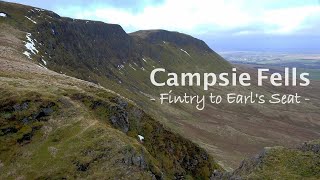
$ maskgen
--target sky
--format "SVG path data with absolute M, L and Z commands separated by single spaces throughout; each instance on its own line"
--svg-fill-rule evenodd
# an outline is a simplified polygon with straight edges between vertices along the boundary
M 49 1 L 37 0 L 13 0 L 13 2 L 30 5 L 54 11 L 62 16 L 82 19 L 97 20 L 109 23 L 120 24 L 126 32 L 131 32 L 144 29 L 163 29 L 185 33 L 192 35 L 205 41 L 212 49 L 222 51 L 238 50 L 267 51 L 283 51 L 320 52 L 320 0 L 254 0 L 144 0 L 137 1 L 129 0 L 93 0 L 89 1 L 81 0 L 53 0 Z

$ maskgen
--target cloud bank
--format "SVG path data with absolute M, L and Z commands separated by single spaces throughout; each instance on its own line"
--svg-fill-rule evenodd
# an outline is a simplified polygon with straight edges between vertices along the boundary
M 258 2 L 247 0 L 200 0 L 196 1 L 192 0 L 167 0 L 159 4 L 147 3 L 140 5 L 139 9 L 133 10 L 129 7 L 122 7 L 103 5 L 98 6 L 92 5 L 87 8 L 80 7 L 61 7 L 56 10 L 64 15 L 72 15 L 77 18 L 86 19 L 95 19 L 110 23 L 120 24 L 129 32 L 141 29 L 166 29 L 180 31 L 193 34 L 202 34 L 226 32 L 232 32 L 232 35 L 265 34 L 282 34 L 287 35 L 303 33 L 316 33 L 312 31 L 319 28 L 317 21 L 320 17 L 320 7 L 318 3 L 314 3 L 296 4 L 288 2 L 281 3 L 282 6 L 274 6 L 271 4 L 280 4 L 280 1 L 258 1 Z

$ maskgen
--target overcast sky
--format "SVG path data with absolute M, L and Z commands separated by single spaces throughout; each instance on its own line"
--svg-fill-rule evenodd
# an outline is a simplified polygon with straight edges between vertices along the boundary
M 320 50 L 320 0 L 222 0 L 146 0 L 136 1 L 130 0 L 126 1 L 122 0 L 85 0 L 53 0 L 49 1 L 37 0 L 14 0 L 10 2 L 26 4 L 51 10 L 62 16 L 84 19 L 98 20 L 110 23 L 120 24 L 127 32 L 131 32 L 142 29 L 166 29 L 190 34 L 206 41 L 213 49 L 224 50 L 283 50 L 316 51 Z

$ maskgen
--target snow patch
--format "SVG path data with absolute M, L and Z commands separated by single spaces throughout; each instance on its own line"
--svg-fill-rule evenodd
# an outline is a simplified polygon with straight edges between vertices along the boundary
M 30 56 L 32 55 L 28 52 L 26 51 L 22 53 L 25 55 L 30 59 L 32 58 Z
M 130 67 L 134 70 L 136 71 L 136 70 L 130 63 L 129 66 Z
M 120 64 L 121 65 L 117 65 L 118 70 L 122 70 L 124 67 L 124 65 Z
M 191 57 L 189 53 L 186 51 L 182 49 L 180 49 L 181 51 L 185 53 L 189 56 Z
M 142 58 L 143 61 L 146 62 L 147 62 L 146 59 Z
M 0 17 L 7 17 L 7 14 L 5 13 L 0 13 Z
M 26 16 L 25 15 L 26 18 L 32 22 L 32 23 L 37 24 L 37 22 Z
M 141 90 L 140 93 L 148 98 L 152 101 L 156 101 L 154 97 L 152 95 L 142 92 Z
M 145 71 L 145 68 L 143 67 L 140 68 L 144 71 Z
M 47 62 L 43 59 L 41 57 L 41 61 L 42 61 L 44 65 L 47 65 Z
M 28 42 L 26 42 L 25 47 L 34 54 L 37 54 L 39 51 L 35 48 L 35 44 L 33 40 L 31 38 L 31 33 L 27 33 L 26 37 Z
M 138 135 L 139 140 L 142 142 L 143 142 L 144 138 L 142 135 Z
M 44 11 L 44 9 L 34 8 L 36 11 L 41 12 L 39 11 Z
M 37 65 L 42 68 L 47 69 L 47 67 L 46 67 L 41 64 Z

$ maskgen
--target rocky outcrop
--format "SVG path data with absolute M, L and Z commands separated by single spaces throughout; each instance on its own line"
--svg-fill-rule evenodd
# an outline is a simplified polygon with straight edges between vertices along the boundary
M 320 154 L 320 140 L 314 140 L 314 141 L 302 143 L 304 144 L 297 148 L 300 149 L 302 151 L 307 152 L 305 151 L 310 151 L 316 153 L 316 154 Z
M 147 163 L 143 154 L 139 154 L 132 149 L 127 149 L 125 153 L 124 151 L 125 156 L 123 160 L 123 164 L 124 163 L 128 165 L 134 165 L 139 167 L 143 169 L 147 169 Z
M 109 108 L 112 113 L 111 117 L 109 119 L 113 126 L 117 128 L 122 130 L 123 132 L 127 133 L 129 130 L 129 126 L 128 113 L 120 106 L 113 106 Z
M 89 96 L 82 94 L 75 94 L 71 96 L 75 100 L 79 100 L 91 108 L 96 115 L 102 120 L 108 119 L 108 122 L 115 128 L 120 130 L 138 141 L 138 135 L 143 135 L 144 139 L 141 143 L 146 149 L 150 157 L 150 155 L 160 164 L 159 168 L 167 177 L 176 178 L 183 178 L 189 175 L 195 177 L 209 178 L 209 177 L 214 170 L 222 170 L 222 168 L 201 148 L 190 141 L 170 131 L 139 108 L 130 104 L 122 98 L 114 98 L 102 99 L 97 97 Z M 123 162 L 128 165 L 134 165 L 144 169 L 145 168 L 149 169 L 157 177 L 161 177 L 161 173 L 154 167 L 149 167 L 144 153 L 138 153 L 130 149 L 124 152 L 125 156 Z
M 241 163 L 239 167 L 232 172 L 224 172 L 214 171 L 210 179 L 214 180 L 227 179 L 235 180 L 248 179 L 262 179 L 266 178 L 275 179 L 318 179 L 320 176 L 318 164 L 320 163 L 319 151 L 320 149 L 320 140 L 313 140 L 315 141 L 306 142 L 301 145 L 297 148 L 292 148 L 292 149 L 281 147 L 271 147 L 265 148 L 262 152 L 255 156 L 251 158 L 245 160 Z
M 6 136 L 12 134 L 11 138 L 13 138 L 17 143 L 21 144 L 30 142 L 35 132 L 39 130 L 42 126 L 42 121 L 46 121 L 48 116 L 52 115 L 54 113 L 54 109 L 58 106 L 55 102 L 50 102 L 42 101 L 39 99 L 32 99 L 32 97 L 26 97 L 30 100 L 26 100 L 19 103 L 13 101 L 9 101 L 4 104 L 2 104 L 0 108 L 2 116 L 0 118 L 4 119 L 6 123 L 0 123 L 0 136 Z

